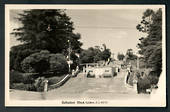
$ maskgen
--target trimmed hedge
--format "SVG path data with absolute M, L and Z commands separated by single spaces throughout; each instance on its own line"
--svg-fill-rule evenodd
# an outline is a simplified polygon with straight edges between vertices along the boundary
M 46 73 L 52 72 L 56 75 L 63 75 L 68 73 L 68 68 L 69 70 L 67 62 L 63 54 L 52 54 L 48 51 L 46 50 L 42 50 L 42 51 L 32 54 L 24 59 L 21 63 L 22 67 L 22 70 L 27 73 L 35 72 L 41 74 L 39 75 Z
M 11 72 L 10 70 L 10 84 L 15 83 L 22 83 L 23 82 L 23 78 L 22 73 L 21 73 L 17 71 L 12 70 Z
M 10 85 L 10 89 L 15 89 L 22 90 L 35 91 L 36 91 L 36 87 L 32 84 L 28 84 L 20 83 L 14 83 Z

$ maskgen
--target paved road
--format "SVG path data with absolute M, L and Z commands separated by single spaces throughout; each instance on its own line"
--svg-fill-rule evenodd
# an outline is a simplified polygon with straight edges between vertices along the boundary
M 106 100 L 123 99 L 142 98 L 147 98 L 150 96 L 148 95 L 138 95 L 134 89 L 132 88 L 126 87 L 125 82 L 124 84 L 125 76 L 125 71 L 121 71 L 116 77 L 110 78 L 85 78 L 81 72 L 77 77 L 73 78 L 72 78 L 62 86 L 59 88 L 49 91 L 46 93 L 35 93 L 31 92 L 28 94 L 24 93 L 24 95 L 17 91 L 11 93 L 11 98 L 14 99 L 26 100 L 27 99 L 42 100 L 46 99 L 49 100 L 70 99 L 74 99 L 85 100 L 83 99 L 94 100 L 98 99 L 100 100 L 104 99 Z

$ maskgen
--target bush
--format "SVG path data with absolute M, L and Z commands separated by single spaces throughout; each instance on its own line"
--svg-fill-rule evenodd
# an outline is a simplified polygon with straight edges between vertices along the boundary
M 12 83 L 14 84 L 10 85 L 10 89 L 15 89 L 22 90 L 35 91 L 36 91 L 36 89 L 34 85 L 33 84 L 29 84 L 19 83 Z
M 49 61 L 50 65 L 50 71 L 54 72 L 56 75 L 61 75 L 69 73 L 68 72 L 68 65 L 66 59 L 65 60 L 64 55 L 60 54 L 50 54 L 50 59 L 49 57 L 50 63 Z
M 26 86 L 22 83 L 13 83 L 10 87 L 10 89 L 15 89 L 22 90 L 26 90 Z
M 138 93 L 142 93 L 140 92 L 145 93 L 146 93 L 146 89 L 152 88 L 151 87 L 151 83 L 149 79 L 147 78 L 149 77 L 146 77 L 138 79 L 137 86 Z
M 23 71 L 28 72 L 26 73 L 35 72 L 40 74 L 40 75 L 45 73 L 52 72 L 55 74 L 60 75 L 62 75 L 68 73 L 68 65 L 66 60 L 64 56 L 65 55 L 59 54 L 51 54 L 47 51 L 45 51 L 47 50 L 36 53 L 32 54 L 24 59 L 21 64 L 22 66 Z
M 159 77 L 150 75 L 149 74 L 148 78 L 150 81 L 152 85 L 156 85 L 158 83 L 159 79 Z
M 34 85 L 36 89 L 36 91 L 40 92 L 44 91 L 44 84 L 45 78 L 44 77 L 40 77 L 36 79 Z
M 12 70 L 11 72 L 10 70 L 10 84 L 15 83 L 19 83 L 23 82 L 23 78 L 22 73 L 21 73 L 17 71 Z
M 23 81 L 21 81 L 25 84 L 33 84 L 35 81 L 32 75 L 26 75 L 24 76 L 23 74 Z
M 24 72 L 28 72 L 28 73 L 32 72 L 41 73 L 46 72 L 49 68 L 49 64 L 48 60 L 49 56 L 49 52 L 47 51 L 43 51 L 36 53 L 32 54 L 24 59 L 21 63 L 22 67 L 22 69 Z

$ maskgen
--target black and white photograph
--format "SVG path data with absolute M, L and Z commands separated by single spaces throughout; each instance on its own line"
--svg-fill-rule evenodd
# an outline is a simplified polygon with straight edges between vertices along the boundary
M 31 5 L 25 4 L 15 5 L 5 5 L 5 106 L 51 106 L 55 107 L 59 106 L 88 107 L 166 107 L 166 52 L 165 17 L 165 5 Z

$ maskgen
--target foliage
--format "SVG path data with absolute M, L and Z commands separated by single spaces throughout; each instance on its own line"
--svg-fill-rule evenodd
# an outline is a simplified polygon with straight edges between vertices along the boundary
M 48 51 L 43 51 L 36 53 L 32 54 L 24 59 L 21 64 L 22 66 L 22 70 L 25 72 L 29 72 L 27 73 L 31 72 L 34 72 L 42 74 L 42 73 L 47 71 L 48 69 L 49 71 L 49 65 L 50 65 L 48 61 L 49 53 Z
M 40 77 L 36 79 L 34 85 L 36 89 L 36 91 L 41 92 L 44 90 L 44 86 L 45 82 L 44 84 L 45 78 L 44 77 Z
M 159 76 L 162 70 L 162 10 L 160 9 L 156 11 L 150 10 L 152 9 L 147 9 L 143 14 L 142 20 L 141 23 L 137 25 L 137 29 L 147 34 L 147 36 L 145 37 L 140 38 L 140 44 L 139 42 L 138 46 L 140 50 L 139 52 L 142 56 L 143 55 L 146 65 L 146 67 L 152 68 L 157 74 L 154 75 Z
M 23 82 L 23 77 L 21 73 L 16 71 L 10 71 L 10 85 L 14 83 L 19 83 Z
M 150 80 L 146 77 L 138 79 L 137 87 L 138 91 L 139 94 L 141 92 L 146 93 L 146 89 L 147 89 L 151 88 L 151 84 Z
M 148 78 L 151 82 L 152 85 L 156 85 L 157 84 L 159 80 L 159 76 L 155 76 L 158 74 L 154 71 L 151 71 L 148 76 Z
M 66 60 L 62 54 L 56 53 L 58 54 L 50 54 L 49 56 L 50 70 L 50 71 L 55 73 L 57 75 L 63 75 L 68 73 L 68 65 Z
M 82 43 L 78 40 L 82 37 L 80 36 L 82 35 L 73 33 L 74 28 L 73 27 L 73 22 L 72 22 L 70 17 L 67 16 L 64 10 L 58 10 L 60 9 L 55 10 L 51 9 L 33 9 L 31 10 L 24 10 L 22 13 L 18 14 L 18 16 L 17 20 L 22 23 L 21 27 L 14 29 L 12 33 L 12 34 L 23 44 L 12 47 L 11 51 L 10 52 L 10 68 L 13 69 L 21 71 L 21 63 L 25 58 L 34 53 L 38 52 L 42 50 L 47 50 L 52 53 L 63 53 L 65 56 L 68 55 L 67 50 L 69 46 L 68 41 L 69 40 L 70 40 L 71 46 L 72 51 L 80 53 Z M 40 63 L 45 63 L 43 62 L 42 62 Z
M 101 59 L 99 53 L 100 55 L 101 51 L 99 48 L 95 48 L 91 47 L 86 50 L 83 50 L 80 55 L 80 62 L 83 63 L 91 63 L 99 61 Z
M 132 49 L 127 49 L 126 56 L 127 54 L 127 59 L 125 60 L 136 60 L 137 58 L 138 57 L 134 54 Z
M 68 65 L 66 61 L 66 60 L 62 54 L 52 54 L 48 51 L 46 50 L 42 50 L 44 51 L 41 51 L 37 53 L 32 54 L 24 59 L 21 64 L 22 66 L 22 70 L 26 72 L 35 72 L 41 74 L 45 73 L 46 72 L 55 72 L 53 73 L 62 75 L 68 73 Z
M 98 46 L 88 48 L 87 50 L 83 50 L 80 55 L 80 63 L 96 63 L 97 61 L 101 61 L 102 60 L 107 61 L 108 59 L 109 57 L 110 59 L 111 54 L 110 49 L 107 49 L 105 45 L 106 44 L 103 44 L 104 48 L 105 49 L 103 49 Z
M 101 55 L 101 60 L 107 61 L 110 57 L 111 55 L 110 49 L 105 49 L 102 53 L 101 51 L 100 57 Z
M 23 90 L 32 91 L 36 91 L 36 89 L 34 85 L 33 84 L 29 84 L 19 83 L 15 83 L 12 85 L 10 85 L 10 88 L 13 89 Z
M 30 47 L 26 44 L 21 44 L 23 45 L 14 46 L 11 48 L 10 53 L 10 70 L 15 69 L 13 70 L 22 71 L 21 68 L 21 64 L 20 64 L 22 60 L 31 54 L 40 51 L 38 50 L 33 50 L 28 48 Z
M 125 56 L 124 54 L 118 53 L 117 58 L 119 60 L 123 60 Z
M 35 82 L 33 77 L 31 76 L 33 75 L 24 75 L 24 74 L 17 71 L 12 70 L 11 72 L 10 70 L 10 89 L 15 89 L 24 90 L 35 91 L 34 82 Z
M 35 81 L 32 75 L 23 75 L 23 81 L 21 81 L 25 84 L 33 84 Z

